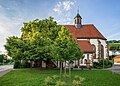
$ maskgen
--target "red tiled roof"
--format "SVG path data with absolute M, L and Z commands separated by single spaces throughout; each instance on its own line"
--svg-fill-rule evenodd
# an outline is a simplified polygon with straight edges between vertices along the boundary
M 85 53 L 94 53 L 96 51 L 94 51 L 92 46 L 88 40 L 77 40 L 78 45 L 79 45 L 81 50 Z
M 73 25 L 63 25 L 66 26 L 70 31 L 70 32 L 72 35 L 74 39 L 81 38 L 82 39 L 86 38 L 84 39 L 94 38 L 92 39 L 97 38 L 101 39 L 106 40 L 106 39 L 97 29 L 93 24 L 85 24 L 87 25 L 82 25 L 82 27 L 81 28 L 77 28 Z

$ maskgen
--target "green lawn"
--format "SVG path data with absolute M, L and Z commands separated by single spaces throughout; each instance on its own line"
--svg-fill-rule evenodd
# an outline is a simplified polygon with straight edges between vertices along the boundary
M 18 70 L 14 70 L 10 72 L 2 77 L 0 77 L 0 86 L 44 86 L 43 83 L 44 85 L 43 79 L 44 81 L 44 78 L 48 76 L 59 75 L 59 70 L 48 70 L 32 69 L 20 69 Z M 118 74 L 112 74 L 112 72 L 111 71 L 103 70 L 75 70 L 73 71 L 72 72 L 72 77 L 76 75 L 79 75 L 85 78 L 85 80 L 83 84 L 81 85 L 84 86 L 120 86 L 120 75 Z M 67 85 L 70 86 L 70 85 L 71 84 Z

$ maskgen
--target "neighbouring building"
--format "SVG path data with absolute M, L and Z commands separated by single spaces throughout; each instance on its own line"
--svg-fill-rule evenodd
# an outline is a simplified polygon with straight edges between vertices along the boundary
M 114 65 L 120 65 L 120 55 L 118 55 L 114 57 Z
M 120 55 L 120 51 L 114 50 L 109 50 L 109 56 L 116 55 Z

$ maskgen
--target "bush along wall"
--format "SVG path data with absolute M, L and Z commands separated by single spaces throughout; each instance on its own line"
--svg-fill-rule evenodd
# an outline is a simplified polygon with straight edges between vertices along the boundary
M 112 67 L 112 62 L 109 61 L 108 59 L 104 59 L 104 61 L 103 60 L 100 60 L 99 62 L 93 62 L 93 66 L 94 68 L 101 69 L 103 68 L 103 64 L 104 64 L 104 68 L 109 68 Z M 104 63 L 103 63 L 104 62 Z

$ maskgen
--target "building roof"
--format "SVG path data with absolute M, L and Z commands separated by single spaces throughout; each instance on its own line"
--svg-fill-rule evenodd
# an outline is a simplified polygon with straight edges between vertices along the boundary
M 77 28 L 73 25 L 63 25 L 66 26 L 70 31 L 70 32 L 73 36 L 73 38 L 78 39 L 76 38 L 83 39 L 101 39 L 106 40 L 106 39 L 97 29 L 93 24 L 85 24 L 87 25 L 82 25 L 82 27 L 81 28 Z
M 85 53 L 94 53 L 96 51 L 92 49 L 94 48 L 93 47 L 88 40 L 77 40 L 78 45 L 79 45 L 81 50 Z
M 118 55 L 113 58 L 120 58 L 120 55 Z

